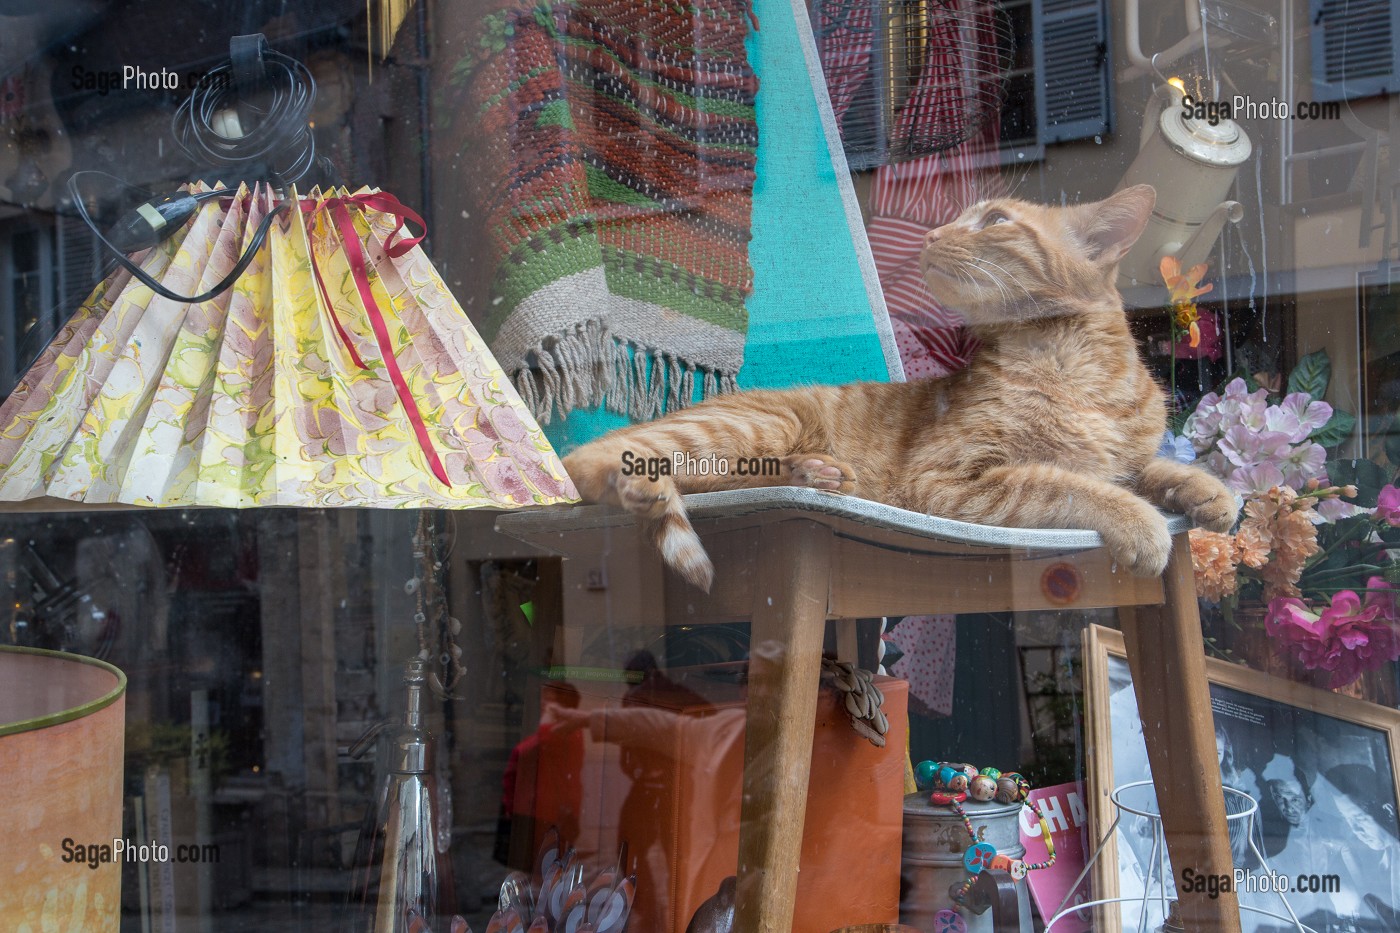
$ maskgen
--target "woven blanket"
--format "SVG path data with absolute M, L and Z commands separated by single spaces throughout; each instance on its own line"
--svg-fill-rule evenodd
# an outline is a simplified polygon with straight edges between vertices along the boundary
M 753 288 L 748 248 L 758 135 L 754 107 L 758 81 L 746 58 L 749 0 L 558 0 L 494 10 L 484 18 L 480 41 L 462 66 L 485 155 L 473 175 L 478 205 L 484 209 L 496 267 L 491 310 L 481 325 L 494 353 L 538 419 L 600 405 L 642 421 L 691 403 L 698 385 L 704 397 L 736 388 L 748 320 L 743 302 Z

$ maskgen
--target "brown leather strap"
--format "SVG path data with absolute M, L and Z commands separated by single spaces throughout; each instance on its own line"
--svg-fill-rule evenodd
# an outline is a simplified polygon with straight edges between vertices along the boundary
M 997 869 L 988 869 L 979 874 L 969 895 L 969 906 L 975 913 L 982 913 L 989 904 L 992 909 L 993 933 L 1017 933 L 1020 929 L 1020 912 L 1017 894 L 1017 884 L 1007 871 Z

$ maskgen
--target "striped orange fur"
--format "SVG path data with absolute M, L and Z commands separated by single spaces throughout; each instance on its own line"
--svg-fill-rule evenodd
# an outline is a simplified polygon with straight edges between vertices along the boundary
M 1237 515 L 1234 496 L 1204 470 L 1154 457 L 1165 427 L 1165 396 L 1138 356 L 1114 282 L 1117 264 L 1140 235 L 1155 201 L 1152 187 L 1136 185 L 1095 204 L 1051 208 L 1009 198 L 980 202 L 926 236 L 920 262 L 928 287 L 943 305 L 963 314 L 982 344 L 967 369 L 944 379 L 905 383 L 867 383 L 730 394 L 648 423 L 617 430 L 573 452 L 563 462 L 585 501 L 619 503 L 648 521 L 667 563 L 697 586 L 709 589 L 714 570 L 680 502 L 682 493 L 768 485 L 802 485 L 855 495 L 916 511 L 982 524 L 1097 530 L 1116 560 L 1137 575 L 1160 575 L 1172 544 L 1157 506 L 1185 513 L 1200 526 L 1226 531 Z M 670 459 L 675 451 L 730 461 L 729 475 L 626 475 L 623 457 Z M 741 476 L 732 468 L 739 458 L 775 457 L 782 466 L 777 476 Z

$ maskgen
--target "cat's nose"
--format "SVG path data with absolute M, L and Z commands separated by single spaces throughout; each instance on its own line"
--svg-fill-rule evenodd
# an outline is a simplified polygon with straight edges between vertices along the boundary
M 926 246 L 931 245 L 937 241 L 942 235 L 943 226 L 931 229 L 927 232 L 924 238 L 924 242 Z

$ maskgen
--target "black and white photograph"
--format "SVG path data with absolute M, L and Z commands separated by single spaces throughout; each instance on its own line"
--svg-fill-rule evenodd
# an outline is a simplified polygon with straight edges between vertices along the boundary
M 1299 929 L 1288 909 L 1306 929 L 1327 933 L 1400 930 L 1400 822 L 1397 818 L 1396 738 L 1400 723 L 1397 711 L 1304 686 L 1211 658 L 1207 662 L 1217 750 L 1227 814 L 1245 814 L 1252 799 L 1257 805 L 1255 816 L 1231 819 L 1231 843 L 1244 933 L 1276 933 Z M 1086 639 L 1086 650 L 1101 654 L 1101 664 L 1085 664 L 1090 748 L 1096 750 L 1093 797 L 1104 799 L 1116 788 L 1152 777 L 1121 633 L 1094 626 Z M 1176 886 L 1203 883 L 1189 866 L 1173 866 L 1153 849 L 1153 820 L 1125 812 L 1103 857 L 1116 858 L 1116 872 L 1108 867 L 1097 874 L 1101 886 L 1115 889 L 1097 896 L 1125 898 L 1119 912 L 1123 929 L 1139 929 L 1146 891 L 1147 929 L 1161 927 L 1161 864 L 1166 863 L 1166 898 L 1175 897 Z M 1124 799 L 1133 809 L 1156 810 L 1150 785 Z M 1117 811 L 1109 804 L 1092 820 L 1097 840 Z

